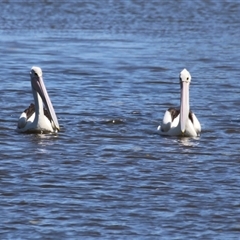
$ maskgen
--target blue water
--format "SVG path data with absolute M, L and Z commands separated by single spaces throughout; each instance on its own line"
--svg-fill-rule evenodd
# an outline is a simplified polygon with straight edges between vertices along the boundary
M 0 239 L 219 239 L 240 239 L 240 167 L 240 103 L 240 70 L 239 66 L 240 52 L 240 1 L 144 1 L 140 0 L 118 1 L 105 0 L 88 2 L 75 1 L 59 2 L 8 1 L 0 4 L 0 82 L 0 100 L 1 104 L 0 121 Z M 33 101 L 29 73 L 33 65 L 41 66 L 43 73 L 44 81 L 58 117 L 61 129 L 58 134 L 35 135 L 31 134 L 19 134 L 15 131 L 20 113 Z M 162 137 L 156 131 L 167 108 L 179 105 L 180 93 L 178 75 L 184 67 L 191 72 L 190 101 L 191 107 L 202 125 L 202 135 L 195 139 L 188 138 Z

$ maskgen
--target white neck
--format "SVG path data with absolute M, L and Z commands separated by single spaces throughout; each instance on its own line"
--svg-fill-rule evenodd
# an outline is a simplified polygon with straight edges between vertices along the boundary
M 40 116 L 44 116 L 43 103 L 41 98 L 37 91 L 33 89 L 32 92 L 33 90 L 33 94 L 35 105 L 35 117 L 34 122 L 38 122 Z

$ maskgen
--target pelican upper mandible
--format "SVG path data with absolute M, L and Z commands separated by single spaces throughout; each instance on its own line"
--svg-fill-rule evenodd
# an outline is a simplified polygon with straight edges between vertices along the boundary
M 24 133 L 26 132 L 31 133 L 31 132 L 35 133 L 39 133 L 58 132 L 60 129 L 58 122 L 57 116 L 56 115 L 52 104 L 43 81 L 42 71 L 40 67 L 33 66 L 30 72 L 30 76 L 33 96 L 34 98 L 34 104 L 30 104 L 30 106 L 26 109 L 24 111 L 20 116 L 18 122 L 17 131 Z
M 181 92 L 180 109 L 170 108 L 166 111 L 161 124 L 158 128 L 160 134 L 163 135 L 177 136 L 194 137 L 199 136 L 201 131 L 201 127 L 200 123 L 195 115 L 191 110 L 190 112 L 189 97 L 189 88 L 191 80 L 191 76 L 189 72 L 185 69 L 183 69 L 180 73 L 179 80 L 180 78 Z

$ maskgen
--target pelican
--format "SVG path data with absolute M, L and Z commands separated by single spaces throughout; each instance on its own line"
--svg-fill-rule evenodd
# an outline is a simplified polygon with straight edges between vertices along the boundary
M 185 69 L 184 69 L 180 72 L 179 81 L 180 79 L 181 91 L 180 109 L 170 108 L 166 111 L 161 124 L 158 128 L 160 135 L 178 136 L 191 137 L 195 137 L 199 136 L 201 131 L 201 127 L 200 123 L 195 115 L 191 110 L 190 112 L 189 97 L 189 88 L 191 80 L 191 76 L 189 72 Z
M 24 133 L 41 133 L 58 132 L 60 129 L 58 122 L 58 120 L 53 107 L 45 86 L 44 83 L 41 68 L 33 66 L 30 72 L 30 76 L 33 96 L 34 100 L 34 104 L 31 103 L 29 107 L 20 115 L 18 122 L 17 131 Z

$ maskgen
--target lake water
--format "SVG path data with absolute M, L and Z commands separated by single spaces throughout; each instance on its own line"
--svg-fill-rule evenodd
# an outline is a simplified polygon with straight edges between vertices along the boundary
M 100 1 L 69 1 L 65 2 L 5 1 L 0 4 L 0 64 L 0 100 L 1 104 L 0 121 L 0 239 L 240 239 L 240 66 L 240 2 L 236 0 L 222 1 L 207 0 L 197 1 L 156 1 L 130 0 L 122 1 L 104 0 Z M 15 130 L 20 113 L 33 101 L 29 73 L 33 64 L 43 68 L 44 80 L 59 120 L 61 131 L 57 134 L 36 135 L 30 134 L 18 134 Z M 202 126 L 202 135 L 195 139 L 187 138 L 161 137 L 156 130 L 167 108 L 179 105 L 179 72 L 186 67 L 192 75 L 190 90 L 190 103 Z

